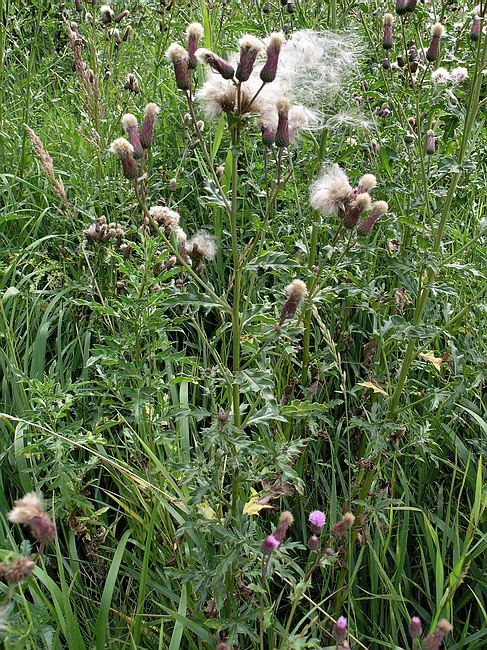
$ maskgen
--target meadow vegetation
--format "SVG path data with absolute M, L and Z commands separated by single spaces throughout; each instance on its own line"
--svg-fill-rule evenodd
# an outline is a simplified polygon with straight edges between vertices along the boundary
M 482 4 L 444 0 L 294 0 L 113 0 L 108 6 L 94 0 L 0 0 L 0 470 L 0 636 L 6 649 L 263 649 L 342 648 L 453 650 L 487 648 L 486 516 L 485 455 L 487 451 L 486 358 L 486 95 L 487 47 Z

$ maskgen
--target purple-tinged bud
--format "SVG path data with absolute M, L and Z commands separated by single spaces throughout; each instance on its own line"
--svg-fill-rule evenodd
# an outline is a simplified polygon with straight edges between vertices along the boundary
M 129 15 L 129 11 L 128 10 L 124 10 L 114 18 L 114 22 L 117 23 L 121 22 L 125 17 Z
M 392 27 L 394 19 L 393 15 L 389 13 L 386 13 L 383 18 L 383 49 L 388 50 L 393 47 L 393 32 Z
M 290 28 L 289 24 L 285 23 L 282 27 L 282 30 L 283 34 L 287 34 L 288 33 Z
M 408 0 L 406 6 L 406 11 L 409 12 L 414 12 L 417 6 L 417 0 Z
M 56 526 L 47 513 L 41 513 L 30 520 L 29 525 L 32 533 L 35 538 L 42 542 L 50 542 L 54 540 L 56 536 Z
M 294 13 L 295 8 L 294 1 L 292 0 L 288 0 L 287 5 L 287 9 L 288 13 Z
M 272 33 L 269 39 L 267 47 L 267 59 L 260 73 L 260 77 L 263 82 L 269 83 L 275 80 L 277 72 L 280 52 L 285 40 L 283 32 L 275 32 L 277 33 Z
M 308 544 L 308 549 L 312 551 L 318 549 L 319 545 L 319 539 L 316 535 L 312 535 L 309 537 Z
M 358 224 L 357 229 L 358 233 L 363 236 L 367 236 L 370 232 L 375 223 L 381 216 L 387 212 L 388 208 L 388 204 L 384 201 L 379 201 L 374 204 L 371 212 Z
M 177 86 L 180 90 L 187 91 L 191 89 L 192 84 L 192 80 L 190 66 L 190 56 L 187 50 L 177 43 L 172 43 L 166 51 L 166 57 L 172 62 Z
M 331 528 L 331 535 L 337 539 L 342 538 L 347 531 L 352 528 L 355 521 L 355 517 L 352 513 L 348 512 L 343 515 L 342 519 L 334 524 Z
M 386 70 L 392 69 L 391 68 L 391 63 L 388 57 L 387 57 L 382 60 L 382 68 Z
M 7 565 L 0 563 L 0 573 L 9 585 L 16 585 L 26 578 L 31 576 L 36 564 L 29 558 L 25 556 L 20 556 L 14 560 L 11 564 Z
M 409 67 L 410 72 L 413 74 L 417 72 L 419 66 L 418 61 L 413 61 L 411 62 L 410 62 L 408 67 Z
M 74 0 L 74 2 L 76 10 L 77 11 L 81 13 L 83 11 L 83 7 L 81 1 L 82 0 Z
M 289 114 L 290 102 L 287 98 L 283 97 L 277 101 L 276 106 L 278 114 L 278 123 L 276 131 L 275 140 L 276 146 L 280 148 L 287 147 L 290 141 L 289 130 Z
M 417 60 L 417 48 L 415 45 L 411 45 L 411 46 L 408 51 L 408 59 L 409 61 L 413 61 Z
M 235 72 L 233 67 L 226 61 L 209 50 L 204 48 L 199 48 L 195 53 L 196 59 L 200 62 L 208 65 L 216 72 L 220 74 L 223 78 L 228 80 L 233 79 Z
M 288 529 L 293 523 L 294 519 L 292 514 L 288 511 L 285 511 L 280 515 L 278 527 L 273 531 L 272 536 L 281 543 L 284 541 L 285 536 Z
M 113 11 L 109 5 L 102 5 L 99 10 L 101 19 L 104 25 L 108 24 L 113 21 L 114 13 Z
M 275 131 L 272 125 L 263 123 L 261 126 L 262 141 L 265 146 L 271 146 L 275 141 Z
M 277 539 L 276 539 L 274 535 L 268 535 L 263 541 L 261 545 L 261 550 L 264 555 L 270 555 L 274 550 L 278 548 L 281 542 Z
M 270 13 L 271 9 L 271 4 L 268 0 L 267 2 L 265 2 L 262 8 L 263 13 L 267 14 Z
M 407 4 L 408 0 L 396 0 L 396 11 L 398 15 L 403 15 L 406 13 L 407 9 Z
M 421 637 L 423 631 L 422 626 L 421 620 L 418 616 L 414 616 L 411 620 L 408 627 L 410 636 L 414 639 Z
M 130 73 L 127 75 L 127 79 L 124 88 L 137 95 L 140 91 L 138 81 L 134 74 Z
M 119 138 L 111 143 L 109 150 L 119 158 L 121 162 L 124 175 L 127 179 L 132 180 L 136 179 L 138 176 L 138 171 L 137 164 L 134 157 L 134 147 L 129 141 L 124 138 Z
M 190 69 L 193 69 L 197 67 L 197 60 L 195 56 L 195 52 L 197 51 L 199 42 L 204 35 L 204 31 L 203 26 L 199 23 L 195 22 L 187 26 L 186 32 L 188 39 L 187 47 L 187 51 L 189 56 L 189 62 L 188 64 Z
M 230 650 L 230 646 L 227 643 L 223 642 L 219 642 L 216 646 L 216 650 Z
M 319 530 L 325 525 L 326 521 L 326 517 L 325 513 L 319 510 L 314 510 L 308 515 L 308 520 L 313 528 Z
M 240 52 L 240 58 L 235 75 L 240 82 L 244 82 L 248 80 L 253 70 L 256 59 L 263 46 L 260 40 L 250 35 L 246 35 L 239 40 Z
M 351 229 L 355 228 L 362 213 L 370 207 L 371 203 L 370 195 L 366 192 L 359 193 L 355 200 L 348 205 L 343 216 L 343 224 L 347 229 Z
M 479 40 L 481 32 L 481 17 L 479 16 L 475 16 L 473 20 L 472 25 L 470 31 L 470 39 L 475 42 Z
M 337 620 L 333 629 L 333 635 L 335 639 L 338 643 L 345 641 L 348 635 L 348 625 L 347 618 L 341 615 Z
M 436 147 L 436 140 L 435 136 L 434 131 L 430 129 L 427 132 L 426 146 L 425 151 L 427 155 L 432 155 L 435 153 Z
M 432 37 L 428 49 L 426 53 L 426 57 L 427 61 L 432 62 L 436 60 L 439 56 L 440 50 L 440 40 L 445 31 L 445 29 L 441 23 L 435 23 L 432 28 Z
M 154 103 L 150 103 L 146 105 L 144 112 L 144 120 L 141 128 L 139 132 L 140 141 L 144 149 L 148 149 L 152 144 L 153 136 L 153 132 L 155 120 L 160 110 L 158 106 Z
M 287 286 L 285 290 L 288 297 L 283 306 L 280 317 L 280 323 L 294 315 L 299 304 L 303 301 L 307 294 L 307 288 L 305 283 L 299 279 L 295 279 Z
M 325 553 L 330 556 L 334 555 L 335 553 L 334 549 L 330 547 L 326 547 L 328 548 L 325 548 Z
M 143 157 L 143 149 L 138 132 L 137 127 L 138 126 L 136 117 L 129 113 L 122 115 L 122 124 L 127 133 L 127 138 L 131 145 L 133 146 L 134 150 L 133 155 L 135 159 Z
M 405 66 L 406 62 L 403 56 L 403 55 L 398 54 L 396 58 L 397 64 L 399 68 L 403 68 Z

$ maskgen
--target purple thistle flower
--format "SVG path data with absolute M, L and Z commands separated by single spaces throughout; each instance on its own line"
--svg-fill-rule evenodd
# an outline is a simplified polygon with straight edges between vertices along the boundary
M 335 625 L 333 629 L 333 634 L 337 642 L 339 643 L 347 639 L 348 631 L 348 625 L 347 618 L 341 615 L 337 620 Z
M 388 209 L 388 204 L 384 201 L 379 201 L 374 204 L 371 212 L 358 224 L 357 229 L 358 233 L 363 236 L 367 236 L 371 231 L 373 226 L 380 216 L 386 213 Z
M 191 70 L 197 67 L 197 60 L 195 56 L 195 53 L 198 47 L 199 40 L 203 37 L 204 33 L 203 26 L 199 23 L 192 23 L 187 27 L 186 33 L 188 38 L 187 47 L 187 52 L 189 57 L 188 66 Z
M 440 41 L 441 37 L 444 33 L 445 29 L 440 23 L 435 23 L 432 28 L 432 37 L 428 49 L 426 53 L 426 57 L 427 61 L 432 62 L 436 60 L 439 56 L 440 48 Z
M 319 510 L 313 510 L 309 515 L 308 520 L 313 527 L 320 529 L 325 525 L 326 521 L 326 517 L 325 513 Z
M 408 627 L 411 638 L 416 639 L 414 638 L 419 638 L 422 634 L 422 627 L 421 620 L 418 616 L 414 616 L 411 620 Z
M 426 146 L 425 150 L 427 155 L 432 155 L 435 153 L 436 145 L 436 141 L 434 131 L 430 129 L 430 130 L 427 131 L 427 137 Z
M 150 103 L 146 105 L 144 115 L 144 120 L 141 128 L 139 132 L 140 141 L 142 145 L 145 149 L 150 148 L 152 143 L 153 135 L 153 129 L 156 117 L 160 110 L 158 106 L 154 103 Z
M 197 60 L 201 63 L 209 65 L 213 70 L 221 75 L 224 79 L 228 80 L 233 79 L 235 72 L 232 65 L 211 51 L 204 48 L 199 48 L 195 54 Z
M 473 20 L 472 25 L 470 31 L 470 39 L 475 42 L 479 40 L 481 31 L 481 17 L 479 16 L 475 16 Z
M 388 50 L 393 47 L 393 32 L 392 27 L 394 18 L 392 14 L 386 13 L 383 19 L 383 39 L 382 46 L 383 44 L 383 49 Z
M 309 538 L 308 542 L 308 546 L 309 550 L 314 550 L 318 549 L 319 545 L 319 538 L 315 535 L 311 535 Z
M 290 103 L 287 98 L 283 97 L 277 101 L 276 107 L 278 112 L 278 123 L 275 136 L 275 145 L 280 148 L 287 147 L 290 141 L 289 132 L 289 118 L 288 120 Z
M 283 33 L 275 33 L 271 34 L 267 48 L 267 59 L 260 73 L 260 77 L 263 82 L 268 83 L 272 82 L 276 77 L 280 51 L 285 39 Z
M 266 555 L 270 555 L 273 551 L 279 547 L 280 541 L 273 535 L 268 535 L 263 541 L 261 545 L 261 551 Z
M 262 43 L 257 38 L 247 35 L 240 39 L 239 43 L 240 47 L 240 58 L 235 75 L 239 81 L 244 82 L 248 80 L 253 70 L 256 58 L 262 47 Z

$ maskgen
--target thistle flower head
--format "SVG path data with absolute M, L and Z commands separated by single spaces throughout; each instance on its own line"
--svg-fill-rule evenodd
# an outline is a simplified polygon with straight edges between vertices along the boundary
M 444 26 L 440 23 L 435 23 L 432 27 L 431 31 L 432 37 L 428 48 L 426 52 L 426 57 L 427 61 L 432 62 L 436 60 L 439 56 L 439 47 L 441 37 L 445 32 Z
M 272 535 L 281 543 L 283 542 L 284 538 L 289 527 L 293 524 L 294 518 L 292 514 L 288 511 L 285 511 L 280 515 L 278 527 L 273 531 Z
M 475 15 L 473 20 L 472 23 L 470 31 L 470 39 L 475 42 L 479 40 L 481 32 L 481 25 L 482 21 L 480 16 L 476 15 Z
M 196 260 L 195 261 L 200 262 L 203 260 L 213 260 L 215 257 L 217 248 L 214 236 L 206 231 L 202 230 L 196 233 L 187 243 L 187 253 Z
M 431 31 L 431 35 L 434 37 L 440 37 L 446 32 L 445 28 L 441 23 L 437 22 L 432 26 Z
M 391 49 L 393 46 L 393 34 L 392 25 L 394 20 L 394 16 L 392 14 L 386 13 L 383 18 L 383 39 L 382 44 L 384 49 L 387 50 Z
M 123 138 L 118 138 L 111 143 L 109 148 L 110 152 L 122 159 L 131 156 L 134 152 L 134 148 L 127 139 Z
M 104 24 L 107 24 L 111 22 L 114 16 L 114 13 L 112 9 L 109 5 L 106 4 L 101 6 L 99 10 L 101 19 Z
M 335 215 L 342 213 L 352 198 L 353 190 L 344 171 L 335 163 L 334 165 L 325 167 L 321 175 L 312 185 L 310 191 L 310 202 L 312 207 L 320 212 L 324 215 Z
M 44 513 L 44 506 L 42 498 L 36 492 L 29 492 L 23 497 L 14 502 L 14 507 L 8 514 L 8 520 L 14 523 L 28 525 L 33 518 Z
M 137 95 L 140 91 L 139 84 L 137 79 L 133 73 L 129 73 L 127 76 L 127 79 L 124 85 L 124 88 Z
M 436 140 L 434 131 L 430 128 L 427 132 L 426 148 L 425 149 L 427 155 L 432 155 L 435 153 L 436 145 Z
M 171 231 L 175 230 L 179 226 L 180 214 L 164 206 L 154 206 L 149 209 L 149 213 L 156 223 L 165 230 L 167 237 Z
M 411 638 L 415 639 L 421 637 L 422 633 L 422 625 L 421 620 L 418 616 L 414 616 L 411 620 L 408 627 L 409 633 Z
M 260 72 L 260 78 L 263 82 L 268 83 L 274 81 L 276 77 L 280 51 L 285 41 L 285 35 L 281 32 L 274 32 L 269 37 L 267 45 L 267 59 Z
M 281 542 L 272 535 L 268 535 L 263 541 L 261 545 L 261 551 L 266 555 L 270 555 L 274 550 L 278 548 Z
M 197 22 L 189 24 L 186 30 L 186 34 L 188 39 L 187 45 L 188 61 L 188 65 L 189 69 L 194 69 L 197 65 L 197 60 L 195 56 L 195 52 L 197 51 L 199 42 L 204 34 L 204 29 L 202 25 Z
M 223 78 L 228 80 L 233 78 L 235 73 L 233 66 L 229 63 L 211 51 L 205 48 L 200 48 L 196 50 L 195 55 L 197 61 L 208 65 L 216 72 L 220 74 Z
M 289 129 L 289 116 L 290 102 L 287 97 L 280 97 L 276 103 L 276 108 L 278 115 L 278 122 L 275 137 L 275 143 L 277 147 L 284 147 L 288 146 L 290 142 Z
M 0 573 L 9 585 L 14 585 L 19 583 L 31 575 L 36 565 L 29 557 L 21 556 L 14 560 L 14 561 L 7 565 L 0 563 Z
M 365 174 L 360 178 L 356 193 L 360 194 L 364 192 L 369 192 L 377 186 L 377 180 L 374 174 Z
M 352 229 L 356 226 L 361 214 L 369 208 L 371 204 L 371 198 L 368 192 L 362 192 L 355 197 L 346 207 L 343 217 L 343 224 L 347 229 Z
M 127 131 L 132 128 L 136 128 L 138 125 L 137 119 L 133 114 L 127 113 L 122 116 L 121 122 L 122 121 L 123 128 Z
M 308 549 L 310 550 L 314 550 L 318 549 L 320 541 L 319 539 L 320 538 L 315 535 L 311 535 L 308 540 Z
M 146 149 L 151 147 L 153 136 L 153 131 L 155 120 L 157 116 L 160 111 L 160 109 L 156 104 L 151 102 L 146 105 L 144 111 L 144 120 L 141 128 L 139 132 L 139 135 L 142 146 Z
M 318 529 L 320 529 L 325 525 L 326 521 L 326 517 L 325 513 L 319 510 L 314 510 L 309 514 L 308 519 L 311 525 Z
M 337 642 L 342 642 L 347 638 L 348 632 L 348 622 L 346 617 L 340 616 L 337 620 L 333 629 L 333 634 Z
M 166 56 L 173 64 L 177 87 L 181 90 L 187 91 L 191 89 L 192 81 L 190 67 L 190 53 L 183 47 L 177 43 L 172 43 L 166 51 Z
M 467 68 L 463 67 L 456 67 L 451 70 L 451 77 L 455 83 L 459 84 L 463 82 L 464 80 L 468 78 L 468 72 Z
M 442 84 L 446 84 L 451 78 L 450 72 L 444 67 L 440 67 L 432 72 L 431 77 L 432 81 L 437 85 Z
M 186 34 L 188 38 L 194 38 L 199 40 L 203 37 L 204 33 L 204 29 L 202 25 L 198 22 L 193 22 L 188 25 L 186 29 Z
M 394 17 L 393 14 L 387 13 L 383 15 L 383 25 L 392 25 L 394 21 Z
M 383 201 L 378 201 L 373 205 L 372 210 L 357 226 L 358 233 L 363 236 L 367 236 L 370 232 L 373 226 L 378 219 L 384 214 L 388 211 L 388 206 L 387 202 Z
M 235 75 L 239 81 L 243 82 L 248 80 L 253 70 L 256 59 L 259 53 L 263 48 L 263 43 L 258 39 L 251 35 L 245 35 L 239 40 L 240 54 L 240 58 Z

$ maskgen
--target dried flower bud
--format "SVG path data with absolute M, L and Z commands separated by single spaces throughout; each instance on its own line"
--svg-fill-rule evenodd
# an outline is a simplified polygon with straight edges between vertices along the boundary
M 29 557 L 21 556 L 8 565 L 1 563 L 0 566 L 0 573 L 9 585 L 15 585 L 27 578 L 31 576 L 36 565 Z
M 122 37 L 122 41 L 125 42 L 127 41 L 130 36 L 130 35 L 132 32 L 133 31 L 131 26 L 129 24 L 126 28 Z
M 278 148 L 287 147 L 290 141 L 289 132 L 289 118 L 288 120 L 290 105 L 290 101 L 285 97 L 283 97 L 277 101 L 276 106 L 278 114 L 278 123 L 275 136 L 275 143 Z
M 85 19 L 89 24 L 93 24 L 94 21 L 93 16 L 90 12 L 87 12 L 85 15 Z
M 128 258 L 132 255 L 133 251 L 133 247 L 129 244 L 128 243 L 124 243 L 120 245 L 120 249 L 122 253 L 123 257 Z
M 389 13 L 386 13 L 383 18 L 383 48 L 387 50 L 391 49 L 393 46 L 393 34 L 392 27 L 394 19 L 393 15 Z
M 260 73 L 260 77 L 263 82 L 269 83 L 275 80 L 277 72 L 280 52 L 285 40 L 284 34 L 281 32 L 275 32 L 270 35 L 267 47 L 267 59 Z
M 399 68 L 403 68 L 405 66 L 406 62 L 403 56 L 399 54 L 396 58 L 396 61 Z
M 76 11 L 80 12 L 80 14 L 83 10 L 83 6 L 81 2 L 81 0 L 74 0 L 75 7 Z
M 234 68 L 226 61 L 209 50 L 204 48 L 199 48 L 195 53 L 196 59 L 201 63 L 207 64 L 215 71 L 220 74 L 223 78 L 228 80 L 233 78 L 235 73 Z
M 130 73 L 127 75 L 127 79 L 124 88 L 137 95 L 140 91 L 138 81 L 134 74 Z
M 189 58 L 188 65 L 190 69 L 196 68 L 197 64 L 197 60 L 195 56 L 195 52 L 197 51 L 199 42 L 204 34 L 204 27 L 199 23 L 195 22 L 188 25 L 186 30 L 186 34 L 188 38 L 187 49 L 188 54 Z
M 422 633 L 422 626 L 420 617 L 414 616 L 411 620 L 408 627 L 411 638 L 415 639 L 421 637 Z
M 435 153 L 436 145 L 436 141 L 434 131 L 430 129 L 431 130 L 428 130 L 426 135 L 427 135 L 425 151 L 427 155 L 432 155 Z
M 114 19 L 115 24 L 116 23 L 120 23 L 125 17 L 129 15 L 129 11 L 127 10 L 123 10 L 122 12 L 117 15 Z
M 113 21 L 114 13 L 113 11 L 109 5 L 102 5 L 99 10 L 101 19 L 103 23 L 104 24 L 108 24 Z
M 139 134 L 140 139 L 142 146 L 146 149 L 151 147 L 153 136 L 153 131 L 155 120 L 160 110 L 158 106 L 154 103 L 150 103 L 146 105 L 144 112 L 144 120 L 141 128 Z
M 435 23 L 432 28 L 432 37 L 428 49 L 426 53 L 426 57 L 427 61 L 432 62 L 436 60 L 439 56 L 440 48 L 440 38 L 445 33 L 445 29 L 441 23 Z
M 286 288 L 286 293 L 288 297 L 283 306 L 280 317 L 280 323 L 294 315 L 298 306 L 303 301 L 307 294 L 307 288 L 305 283 L 298 279 L 294 279 Z
M 343 515 L 342 519 L 334 524 L 331 528 L 331 532 L 332 536 L 338 539 L 342 538 L 346 532 L 354 525 L 355 517 L 352 513 L 348 512 Z
M 260 51 L 262 50 L 263 46 L 260 40 L 250 35 L 246 35 L 239 40 L 240 52 L 240 57 L 235 76 L 239 81 L 244 82 L 248 80 L 253 70 L 256 58 Z
M 357 228 L 358 233 L 363 236 L 367 236 L 370 232 L 373 226 L 380 216 L 386 213 L 388 209 L 388 204 L 384 201 L 378 201 L 373 205 L 372 210 L 358 225 Z
M 169 47 L 166 53 L 167 57 L 173 64 L 177 87 L 181 90 L 186 91 L 191 89 L 192 84 L 192 80 L 190 66 L 190 56 L 187 50 L 177 43 L 172 43 Z
M 270 555 L 274 550 L 278 548 L 281 542 L 272 535 L 268 535 L 263 541 L 261 545 L 261 550 L 264 555 Z
M 109 150 L 120 159 L 124 175 L 127 179 L 132 180 L 136 179 L 138 176 L 137 164 L 134 157 L 134 147 L 129 141 L 124 138 L 119 138 L 111 143 Z

